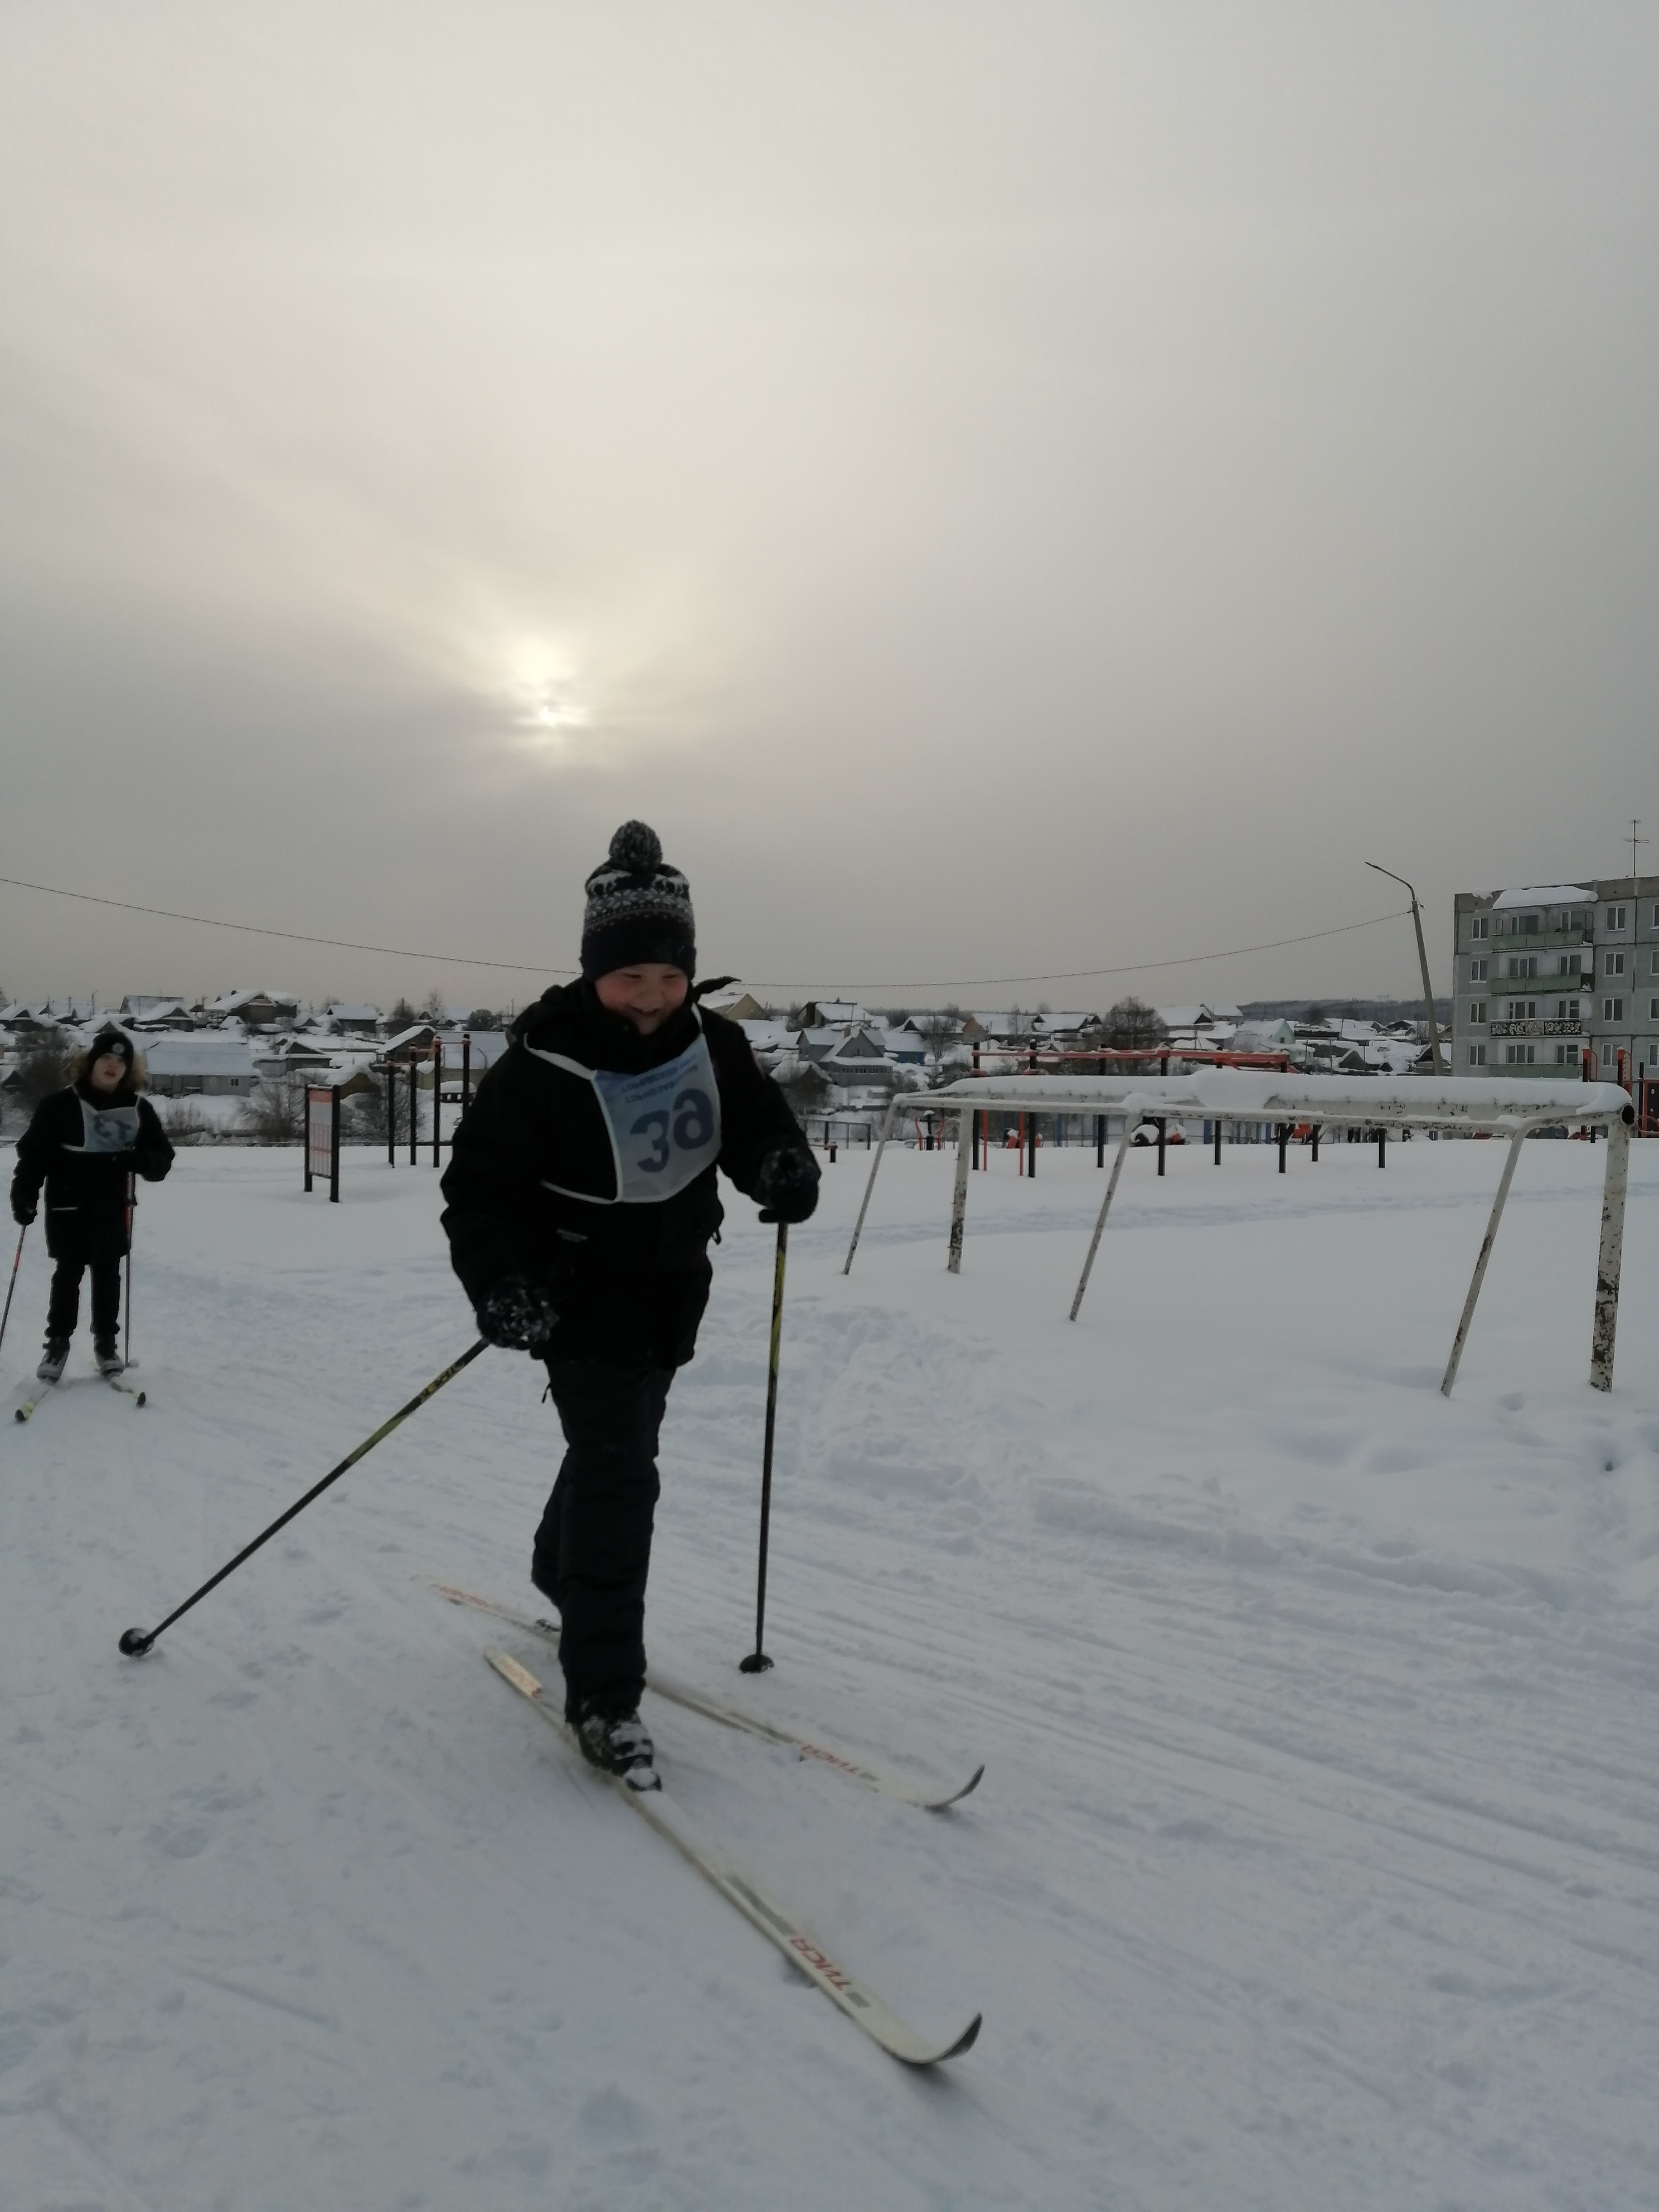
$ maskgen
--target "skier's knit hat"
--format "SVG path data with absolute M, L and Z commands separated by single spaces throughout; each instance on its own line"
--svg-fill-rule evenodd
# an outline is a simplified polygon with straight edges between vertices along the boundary
M 102 1056 L 113 1055 L 121 1059 L 129 1075 L 134 1066 L 135 1050 L 131 1040 L 124 1032 L 112 1025 L 106 1025 L 94 1039 L 87 1052 L 87 1064 L 88 1067 Z
M 664 860 L 657 833 L 641 821 L 631 820 L 620 826 L 611 839 L 608 860 L 586 878 L 586 901 L 580 954 L 582 975 L 589 981 L 616 969 L 643 963 L 659 963 L 679 968 L 690 978 L 696 969 L 695 921 L 688 879 Z

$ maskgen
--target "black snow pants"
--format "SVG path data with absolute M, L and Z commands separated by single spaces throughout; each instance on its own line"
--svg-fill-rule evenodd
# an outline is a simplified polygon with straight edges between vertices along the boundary
M 48 1338 L 70 1339 L 74 1334 L 78 1322 L 81 1285 L 83 1271 L 90 1265 L 92 1327 L 95 1343 L 113 1343 L 118 1332 L 121 1291 L 121 1261 L 118 1258 L 65 1257 L 58 1258 L 52 1280 L 46 1330 Z
M 560 1659 L 565 1679 L 567 1717 L 577 1719 L 586 1708 L 626 1713 L 635 1708 L 645 1682 L 644 1606 L 659 1480 L 656 1462 L 659 1432 L 673 1373 L 672 1369 L 549 1360 L 551 1393 L 568 1447 L 537 1533 L 532 1564 L 532 1583 L 557 1607 L 561 1620 Z

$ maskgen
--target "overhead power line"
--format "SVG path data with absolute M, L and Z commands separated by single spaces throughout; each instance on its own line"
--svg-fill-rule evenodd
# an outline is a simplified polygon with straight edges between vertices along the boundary
M 1409 917 L 1409 908 L 1358 921 L 1259 944 L 1215 950 L 1188 956 L 1076 971 L 1044 971 L 1031 975 L 916 981 L 842 979 L 841 987 L 867 990 L 887 989 L 958 988 L 1052 981 L 1079 981 L 1145 973 L 1214 961 L 1299 945 L 1369 928 Z M 763 987 L 781 990 L 828 988 L 818 981 L 806 982 L 766 979 Z
M 1408 908 L 1351 923 L 1257 944 L 1212 950 L 1193 955 L 1073 971 L 1045 971 L 1031 974 L 977 978 L 884 980 L 840 978 L 828 986 L 821 979 L 797 980 L 764 979 L 759 987 L 779 990 L 839 989 L 884 990 L 986 988 L 1043 982 L 1083 981 L 1149 973 L 1280 949 L 1367 929 L 1409 917 Z M 538 975 L 573 975 L 576 970 L 369 944 L 207 917 L 0 876 L 1 885 L 153 917 L 283 940 L 427 962 Z
M 496 969 L 537 975 L 573 975 L 575 969 L 532 965 L 375 945 L 240 923 L 214 917 L 204 917 L 0 876 L 0 884 L 88 903 L 192 924 L 289 941 L 441 963 Z

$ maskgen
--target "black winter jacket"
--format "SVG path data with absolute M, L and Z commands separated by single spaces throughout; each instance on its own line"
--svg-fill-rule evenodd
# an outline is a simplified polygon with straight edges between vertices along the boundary
M 112 1093 L 95 1092 L 82 1080 L 43 1100 L 18 1144 L 11 1192 L 14 1211 L 35 1206 L 44 1183 L 46 1238 L 49 1255 L 56 1260 L 105 1261 L 124 1257 L 129 1245 L 126 1201 L 127 1176 L 134 1172 L 150 1182 L 164 1179 L 173 1164 L 173 1150 L 150 1103 L 125 1084 Z
M 714 1164 L 752 1197 L 763 1159 L 775 1148 L 793 1148 L 817 1168 L 785 1098 L 761 1071 L 737 1024 L 689 1004 L 649 1037 L 600 1007 L 588 983 L 553 988 L 514 1023 L 508 1052 L 488 1071 L 457 1133 L 442 1186 L 453 1264 L 475 1307 L 503 1277 L 520 1274 L 547 1288 L 561 1316 L 550 1357 L 678 1367 L 690 1359 L 712 1278 L 706 1251 L 723 1218 Z M 653 1203 L 618 1199 L 617 1164 L 625 1152 L 648 1168 L 669 1153 L 669 1115 L 623 1116 L 615 1148 L 599 1092 L 584 1071 L 611 1071 L 626 1078 L 664 1066 L 696 1045 L 700 1024 L 714 1067 L 720 1109 L 719 1153 L 675 1194 Z M 700 1109 L 675 1099 L 674 1130 L 698 1137 Z

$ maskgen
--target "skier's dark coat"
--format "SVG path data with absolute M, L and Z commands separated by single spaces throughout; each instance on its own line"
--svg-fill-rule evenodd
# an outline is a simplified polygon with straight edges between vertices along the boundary
M 458 1131 L 442 1185 L 453 1263 L 475 1307 L 502 1278 L 518 1273 L 545 1286 L 561 1314 L 549 1357 L 672 1369 L 690 1359 L 712 1278 L 706 1249 L 724 1217 L 712 1165 L 675 1196 L 659 1203 L 617 1203 L 614 1154 L 592 1085 L 535 1055 L 553 1051 L 586 1067 L 634 1074 L 666 1064 L 694 1044 L 700 1020 L 719 1086 L 722 1138 L 718 1164 L 743 1193 L 754 1197 L 762 1160 L 780 1146 L 811 1154 L 783 1096 L 757 1066 L 741 1030 L 716 1014 L 684 1006 L 648 1037 L 600 1006 L 589 982 L 553 988 L 514 1024 L 510 1049 L 488 1071 Z M 593 1196 L 573 1198 L 547 1187 L 550 1182 Z
M 173 1164 L 173 1150 L 152 1106 L 125 1081 L 113 1093 L 95 1091 L 84 1073 L 76 1083 L 43 1100 L 18 1143 L 11 1193 L 14 1208 L 33 1206 L 45 1188 L 45 1231 L 48 1254 L 55 1259 L 80 1262 L 106 1262 L 124 1258 L 129 1245 L 126 1200 L 127 1176 L 133 1171 L 149 1182 L 163 1180 Z M 128 1152 L 87 1152 L 82 1101 L 97 1111 L 137 1107 L 137 1144 Z

